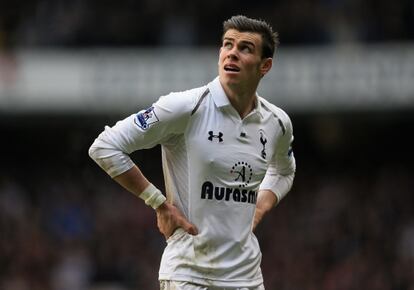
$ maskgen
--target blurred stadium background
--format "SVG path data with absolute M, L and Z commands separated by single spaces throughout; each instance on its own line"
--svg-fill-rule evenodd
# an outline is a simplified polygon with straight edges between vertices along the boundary
M 414 290 L 414 144 L 412 137 L 414 126 L 414 2 L 410 0 L 316 0 L 236 1 L 144 0 L 138 1 L 50 0 L 2 1 L 0 5 L 0 272 L 0 290 L 107 290 L 158 289 L 157 278 L 158 263 L 165 243 L 157 230 L 154 212 L 110 180 L 87 156 L 87 149 L 102 128 L 147 106 L 163 94 L 205 84 L 215 77 L 222 22 L 232 15 L 239 14 L 267 19 L 280 34 L 281 44 L 272 73 L 264 79 L 259 93 L 287 111 L 293 120 L 295 136 L 294 148 L 298 166 L 296 181 L 290 194 L 265 220 L 256 231 L 264 254 L 262 267 L 267 289 L 290 290 L 379 289 Z M 147 151 L 134 153 L 133 157 L 157 186 L 163 187 L 158 147 Z

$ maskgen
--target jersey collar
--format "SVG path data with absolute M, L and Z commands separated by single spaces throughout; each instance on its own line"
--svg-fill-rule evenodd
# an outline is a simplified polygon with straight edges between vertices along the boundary
M 217 107 L 222 107 L 231 105 L 229 100 L 226 95 L 224 90 L 219 80 L 219 77 L 216 77 L 213 81 L 208 84 L 208 87 L 212 96 L 213 100 Z

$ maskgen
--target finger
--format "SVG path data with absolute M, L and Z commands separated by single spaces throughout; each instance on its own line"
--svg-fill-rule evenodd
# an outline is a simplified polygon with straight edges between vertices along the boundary
M 193 225 L 186 231 L 190 234 L 193 235 L 197 235 L 198 233 L 198 229 Z
M 198 234 L 198 230 L 195 225 L 194 225 L 183 219 L 182 222 L 181 227 L 187 232 L 192 235 L 196 235 Z

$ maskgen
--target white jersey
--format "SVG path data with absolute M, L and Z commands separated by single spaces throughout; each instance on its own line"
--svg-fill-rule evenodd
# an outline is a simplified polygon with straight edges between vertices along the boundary
M 136 150 L 153 147 L 158 144 L 162 145 L 163 166 L 167 198 L 179 208 L 192 224 L 197 227 L 200 234 L 193 236 L 179 229 L 168 240 L 161 262 L 159 273 L 159 280 L 186 281 L 203 285 L 222 287 L 254 287 L 263 283 L 260 267 L 261 254 L 258 242 L 252 231 L 252 224 L 257 196 L 259 189 L 271 189 L 280 201 L 289 190 L 293 181 L 295 169 L 295 161 L 290 147 L 293 139 L 291 122 L 287 115 L 280 109 L 260 97 L 257 98 L 255 109 L 243 119 L 231 105 L 217 77 L 206 86 L 161 97 L 153 106 L 118 122 L 115 126 L 106 128 L 95 141 L 90 150 L 91 157 L 113 177 L 131 168 L 134 164 L 127 155 Z

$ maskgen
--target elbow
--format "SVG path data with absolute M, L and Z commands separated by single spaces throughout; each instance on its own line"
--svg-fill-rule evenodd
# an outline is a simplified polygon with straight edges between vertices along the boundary
M 112 148 L 106 148 L 101 144 L 97 144 L 96 140 L 91 146 L 88 151 L 89 156 L 109 175 L 113 178 L 128 170 L 135 165 L 134 163 L 128 155 L 120 150 Z
M 98 148 L 94 145 L 96 144 L 94 143 L 89 147 L 88 154 L 90 158 L 96 161 L 97 155 L 96 153 Z

